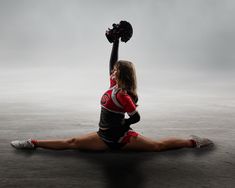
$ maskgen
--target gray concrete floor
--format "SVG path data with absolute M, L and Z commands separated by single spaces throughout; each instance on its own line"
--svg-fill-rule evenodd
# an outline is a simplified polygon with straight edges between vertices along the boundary
M 41 149 L 29 151 L 16 150 L 9 145 L 11 140 L 32 138 L 39 139 L 49 139 L 66 138 L 91 132 L 96 131 L 99 117 L 99 105 L 98 96 L 85 96 L 84 92 L 79 96 L 80 91 L 71 90 L 74 86 L 61 88 L 68 93 L 59 92 L 45 81 L 45 85 L 32 81 L 24 81 L 23 77 L 19 76 L 11 81 L 6 77 L 1 77 L 0 101 L 0 187 L 44 187 L 89 187 L 104 188 L 134 187 L 138 188 L 167 187 L 196 187 L 231 188 L 235 186 L 235 150 L 234 141 L 235 105 L 234 90 L 226 90 L 225 86 L 217 88 L 211 84 L 181 88 L 172 88 L 171 92 L 158 87 L 158 91 L 153 91 L 150 87 L 147 93 L 140 92 L 140 103 L 139 110 L 142 118 L 140 123 L 132 126 L 137 132 L 154 139 L 159 139 L 171 136 L 186 138 L 191 134 L 208 137 L 214 141 L 216 145 L 214 148 L 194 149 L 183 149 L 158 153 L 116 152 L 84 152 L 73 150 L 56 151 Z M 85 104 L 84 100 L 90 102 Z
M 234 187 L 235 183 L 235 168 L 234 164 L 235 160 L 234 133 L 234 129 L 228 126 L 219 127 L 216 125 L 212 128 L 207 126 L 203 128 L 185 128 L 177 129 L 165 123 L 164 129 L 161 125 L 155 128 L 153 120 L 144 120 L 135 128 L 144 135 L 157 139 L 173 135 L 185 137 L 191 133 L 207 136 L 214 140 L 216 144 L 216 148 L 207 148 L 199 150 L 193 149 L 185 149 L 156 153 L 141 153 L 133 152 L 129 153 L 117 152 L 84 152 L 73 150 L 56 151 L 40 149 L 33 151 L 28 151 L 16 150 L 9 145 L 10 141 L 16 139 L 24 139 L 29 137 L 46 139 L 60 138 L 64 138 L 76 135 L 81 135 L 96 130 L 95 119 L 93 123 L 91 116 L 85 112 L 80 112 L 82 119 L 88 119 L 83 123 L 79 123 L 79 118 L 76 114 L 59 112 L 55 113 L 52 109 L 48 110 L 34 106 L 19 104 L 7 104 L 2 102 L 0 129 L 1 148 L 0 157 L 0 179 L 1 187 L 108 187 L 165 187 Z M 150 126 L 143 127 L 145 123 Z

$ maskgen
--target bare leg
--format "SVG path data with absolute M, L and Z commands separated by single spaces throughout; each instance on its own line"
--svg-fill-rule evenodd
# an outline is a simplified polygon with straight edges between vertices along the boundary
M 156 149 L 160 151 L 165 150 L 173 149 L 188 148 L 192 148 L 193 146 L 193 144 L 191 140 L 190 139 L 186 139 L 172 138 L 167 138 L 169 139 L 164 139 L 157 142 L 157 146 L 159 144 L 158 148 Z
M 73 149 L 89 150 L 96 151 L 100 151 L 108 149 L 108 148 L 104 142 L 100 139 L 96 132 L 94 132 L 78 137 L 74 137 L 66 139 L 48 140 L 37 140 L 36 147 L 41 147 L 41 148 L 58 150 Z
M 141 135 L 136 136 L 138 137 L 131 137 L 130 141 L 131 142 L 127 144 L 121 149 L 125 150 L 144 151 L 160 151 L 172 149 L 187 148 L 193 147 L 193 146 L 192 142 L 188 139 L 185 139 L 171 138 L 157 141 L 143 136 Z

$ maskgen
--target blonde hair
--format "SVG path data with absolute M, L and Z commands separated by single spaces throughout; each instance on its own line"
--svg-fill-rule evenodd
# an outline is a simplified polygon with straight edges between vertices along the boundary
M 134 103 L 137 103 L 138 99 L 137 90 L 137 84 L 136 73 L 135 68 L 133 63 L 128 61 L 122 60 L 120 60 L 116 62 L 115 66 L 117 70 L 116 78 L 117 80 L 118 87 L 122 89 L 123 90 L 127 91 L 127 92 L 131 97 Z

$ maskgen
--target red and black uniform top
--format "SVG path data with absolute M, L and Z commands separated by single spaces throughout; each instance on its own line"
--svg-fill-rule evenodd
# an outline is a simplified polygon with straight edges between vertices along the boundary
M 130 124 L 134 123 L 136 123 L 131 121 L 131 117 L 138 113 L 136 110 L 136 105 L 126 91 L 124 91 L 117 87 L 116 81 L 114 79 L 111 74 L 110 79 L 110 87 L 103 95 L 101 99 L 101 110 L 99 126 L 101 128 L 113 128 L 115 127 L 126 126 L 128 129 Z M 130 117 L 129 119 L 125 119 L 125 112 L 126 114 L 127 112 Z

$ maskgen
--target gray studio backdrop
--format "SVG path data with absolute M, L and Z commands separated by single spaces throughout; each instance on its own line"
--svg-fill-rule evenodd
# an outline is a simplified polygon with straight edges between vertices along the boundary
M 106 29 L 113 23 L 122 20 L 127 20 L 133 25 L 134 31 L 133 37 L 129 42 L 120 44 L 119 58 L 135 62 L 138 80 L 138 89 L 140 97 L 139 108 L 145 119 L 168 118 L 167 114 L 196 109 L 201 110 L 234 110 L 235 103 L 234 98 L 235 91 L 234 80 L 235 66 L 234 62 L 235 58 L 235 2 L 231 0 L 179 0 L 175 1 L 165 0 L 152 0 L 140 1 L 128 0 L 118 1 L 102 0 L 98 1 L 92 0 L 81 1 L 69 0 L 0 0 L 0 102 L 7 112 L 11 112 L 15 110 L 35 109 L 39 107 L 46 109 L 52 108 L 56 111 L 71 112 L 85 111 L 97 120 L 99 116 L 99 99 L 103 92 L 108 86 L 108 63 L 111 49 L 111 45 L 106 39 L 104 34 Z M 6 108 L 15 103 L 18 108 Z

